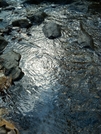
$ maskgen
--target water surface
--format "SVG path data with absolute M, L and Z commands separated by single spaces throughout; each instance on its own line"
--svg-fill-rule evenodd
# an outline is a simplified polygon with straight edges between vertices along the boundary
M 21 54 L 21 58 L 20 65 L 24 73 L 24 77 L 19 81 L 14 83 L 16 84 L 10 88 L 11 98 L 6 103 L 1 100 L 1 107 L 3 106 L 7 107 L 10 112 L 9 116 L 5 117 L 14 121 L 17 125 L 21 134 L 96 134 L 94 133 L 101 134 L 101 119 L 100 121 L 101 113 L 101 72 L 101 32 L 101 16 L 98 11 L 92 12 L 92 10 L 88 8 L 91 2 L 81 1 L 74 2 L 70 4 L 65 5 L 55 4 L 55 5 L 48 3 L 43 3 L 39 5 L 34 5 L 22 4 L 22 1 L 9 0 L 9 3 L 14 6 L 15 6 L 15 10 L 9 11 L 1 10 L 0 17 L 4 17 L 4 21 L 10 24 L 13 20 L 18 18 L 25 17 L 28 11 L 37 11 L 40 9 L 45 10 L 43 11 L 49 15 L 42 24 L 38 25 L 37 24 L 28 29 L 22 28 L 19 33 L 18 28 L 13 29 L 10 35 L 5 35 L 5 38 L 10 42 L 5 51 L 6 52 L 12 49 Z M 52 40 L 46 38 L 42 31 L 42 27 L 46 21 L 53 21 L 60 25 L 62 29 L 62 37 Z M 89 46 L 88 34 L 93 40 L 94 46 L 94 50 Z M 82 33 L 80 26 L 81 21 L 84 28 L 87 33 L 87 35 L 84 40 L 84 30 Z M 30 36 L 26 34 L 30 32 Z M 15 37 L 15 40 L 11 39 Z

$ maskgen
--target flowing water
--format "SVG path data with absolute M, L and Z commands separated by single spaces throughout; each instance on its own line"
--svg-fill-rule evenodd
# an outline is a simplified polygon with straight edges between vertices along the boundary
M 30 29 L 22 28 L 13 28 L 11 34 L 4 37 L 10 42 L 4 51 L 6 52 L 12 49 L 21 54 L 21 60 L 19 65 L 24 73 L 24 77 L 19 81 L 15 82 L 15 85 L 9 89 L 11 98 L 4 102 L 0 98 L 0 106 L 8 108 L 10 114 L 6 118 L 11 120 L 16 123 L 21 134 L 96 134 L 101 134 L 101 14 L 100 10 L 92 9 L 91 2 L 83 1 L 79 1 L 64 5 L 56 4 L 44 3 L 37 5 L 22 4 L 22 1 L 18 0 L 9 0 L 8 2 L 13 6 L 15 6 L 15 10 L 2 10 L 0 14 L 0 18 L 4 17 L 4 21 L 1 27 L 4 27 L 13 20 L 18 18 L 25 17 L 28 11 L 33 11 L 44 10 L 44 12 L 48 14 L 48 16 L 41 25 L 33 25 Z M 62 37 L 52 40 L 45 37 L 42 31 L 42 27 L 46 21 L 53 21 L 60 25 L 62 30 Z M 89 38 L 93 41 L 93 49 L 90 45 Z M 83 31 L 80 26 L 81 22 L 83 26 Z

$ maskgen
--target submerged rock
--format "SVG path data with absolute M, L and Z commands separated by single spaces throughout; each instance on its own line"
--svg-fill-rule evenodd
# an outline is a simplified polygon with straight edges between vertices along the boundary
M 4 37 L 0 36 L 0 52 L 4 50 L 3 49 L 7 46 L 8 42 L 8 41 L 5 40 Z
M 19 19 L 12 22 L 12 24 L 13 26 L 17 26 L 23 28 L 27 28 L 31 26 L 31 24 L 28 19 Z
M 47 38 L 52 39 L 53 39 L 57 38 L 61 36 L 61 29 L 59 25 L 53 22 L 50 22 L 46 23 L 43 27 L 43 32 Z
M 1 59 L 3 59 L 3 61 L 1 61 L 1 63 L 5 69 L 6 71 L 5 70 L 5 75 L 10 76 L 12 77 L 12 81 L 13 80 L 19 79 L 22 75 L 23 74 L 21 69 L 19 67 L 19 63 L 21 56 L 21 55 L 13 51 L 11 51 L 9 52 L 4 54 L 0 56 Z
M 81 29 L 78 41 L 79 45 L 80 44 L 82 48 L 91 48 L 93 51 L 95 47 L 94 44 L 92 37 L 89 35 L 83 27 L 82 23 L 80 23 L 80 27 Z

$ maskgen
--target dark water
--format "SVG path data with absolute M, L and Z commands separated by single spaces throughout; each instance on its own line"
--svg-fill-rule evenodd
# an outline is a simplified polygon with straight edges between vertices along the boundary
M 64 5 L 45 3 L 38 5 L 34 5 L 22 4 L 22 1 L 18 0 L 9 0 L 9 3 L 13 6 L 15 6 L 15 10 L 7 10 L 9 11 L 2 10 L 0 14 L 0 18 L 4 17 L 4 22 L 1 27 L 5 26 L 4 27 L 13 20 L 18 18 L 25 17 L 28 11 L 37 11 L 41 9 L 49 15 L 42 24 L 38 25 L 34 25 L 28 29 L 22 28 L 19 33 L 17 28 L 13 29 L 10 35 L 5 35 L 5 37 L 9 42 L 9 44 L 5 50 L 5 52 L 12 49 L 21 54 L 21 59 L 20 66 L 24 72 L 24 76 L 19 82 L 15 82 L 15 86 L 10 87 L 11 99 L 7 99 L 6 103 L 1 100 L 0 106 L 6 106 L 11 113 L 6 118 L 12 120 L 16 123 L 21 134 L 96 134 L 101 134 L 101 17 L 100 10 L 92 9 L 92 2 L 80 1 L 74 2 L 70 4 Z M 43 23 L 51 20 L 55 22 L 60 25 L 62 29 L 62 35 L 59 39 L 50 40 L 45 37 L 42 31 Z M 81 21 L 83 26 L 83 31 L 80 25 Z M 11 39 L 15 37 L 15 40 Z M 29 32 L 30 36 L 27 34 Z

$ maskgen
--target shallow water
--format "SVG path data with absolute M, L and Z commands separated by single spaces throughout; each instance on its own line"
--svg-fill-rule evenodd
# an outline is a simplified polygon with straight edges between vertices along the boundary
M 0 108 L 5 106 L 10 112 L 9 116 L 6 116 L 6 118 L 14 121 L 17 125 L 21 134 L 96 134 L 94 133 L 101 134 L 101 110 L 101 61 L 101 31 L 101 16 L 98 11 L 92 12 L 92 10 L 88 8 L 91 2 L 81 1 L 71 3 L 67 5 L 51 4 L 47 3 L 43 3 L 39 5 L 29 5 L 27 4 L 23 5 L 21 1 L 17 1 L 9 0 L 12 5 L 15 6 L 15 10 L 9 11 L 1 10 L 0 17 L 4 16 L 4 22 L 11 23 L 15 18 L 25 17 L 27 12 L 31 10 L 37 11 L 37 10 L 41 9 L 49 15 L 42 24 L 38 25 L 34 25 L 27 30 L 23 27 L 18 33 L 18 28 L 12 30 L 11 35 L 5 35 L 5 38 L 10 42 L 5 51 L 6 52 L 12 49 L 21 54 L 21 58 L 20 65 L 24 73 L 24 77 L 13 86 L 9 89 L 11 94 L 11 99 L 7 98 L 7 102 L 6 103 L 1 100 Z M 46 38 L 42 31 L 42 27 L 44 22 L 52 20 L 62 26 L 62 35 L 60 38 L 52 40 Z M 88 45 L 89 41 L 88 36 L 85 36 L 85 42 L 81 42 L 84 40 L 84 32 L 85 31 L 81 32 L 80 23 L 81 21 L 85 30 L 90 36 L 93 40 L 94 46 L 94 50 Z M 30 36 L 26 34 L 29 32 Z M 15 40 L 12 39 L 16 36 Z

